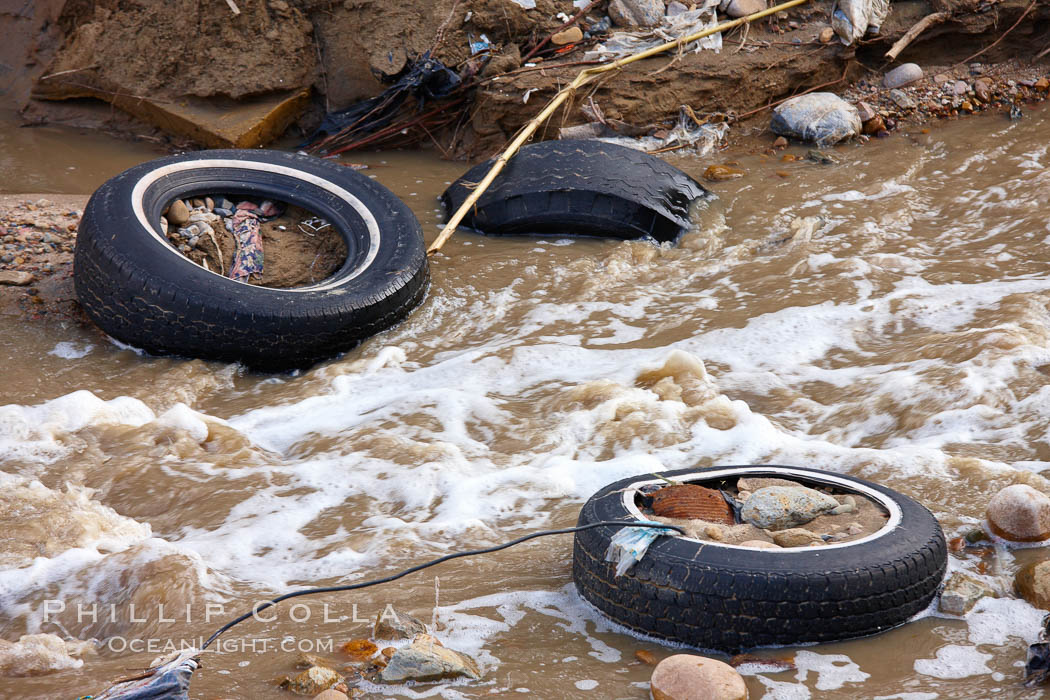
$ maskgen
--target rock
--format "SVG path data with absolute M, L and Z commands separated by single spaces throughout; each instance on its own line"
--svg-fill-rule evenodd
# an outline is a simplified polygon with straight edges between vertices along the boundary
M 378 646 L 369 640 L 365 639 L 358 639 L 349 641 L 342 645 L 341 649 L 346 655 L 355 660 L 360 661 L 366 661 L 375 655 L 378 650 Z
M 829 154 L 815 149 L 811 149 L 807 152 L 806 159 L 815 162 L 826 165 L 838 163 L 838 160 Z
M 1046 91 L 1050 90 L 1050 80 L 1044 77 L 1037 80 L 1033 86 L 1035 89 L 1046 92 Z
M 9 270 L 4 271 L 0 271 L 0 285 L 21 286 L 26 286 L 33 282 L 35 278 L 33 274 L 25 271 Z
M 863 133 L 870 135 L 879 133 L 881 131 L 885 130 L 885 123 L 881 116 L 877 115 L 864 123 Z
M 862 533 L 864 529 L 858 522 L 853 522 L 848 524 L 846 528 L 846 533 L 849 535 L 858 535 Z
M 282 688 L 301 695 L 315 695 L 332 687 L 343 680 L 340 674 L 333 670 L 324 666 L 313 666 L 294 677 L 290 679 L 286 677 L 280 680 L 278 684 Z
M 711 165 L 703 172 L 703 177 L 708 180 L 717 182 L 735 179 L 742 177 L 746 173 L 742 170 L 723 165 Z
M 903 91 L 898 89 L 892 89 L 889 93 L 890 98 L 900 109 L 913 109 L 916 105 L 913 99 Z
M 952 80 L 951 76 L 947 74 L 938 74 L 934 76 L 934 82 L 939 86 L 943 84 Z
M 559 139 L 584 139 L 597 138 L 606 134 L 606 126 L 600 122 L 593 122 L 585 124 L 559 128 Z
M 801 547 L 817 545 L 824 545 L 825 543 L 821 536 L 811 531 L 800 528 L 792 528 L 773 533 L 772 535 L 775 543 L 781 547 Z
M 779 545 L 762 540 L 749 540 L 740 543 L 740 546 L 744 546 L 756 548 L 771 549 L 777 549 L 781 548 Z
M 992 99 L 992 89 L 994 84 L 989 78 L 981 78 L 974 82 L 974 90 L 977 97 L 982 103 L 989 103 Z
M 734 18 L 742 17 L 768 9 L 766 0 L 731 0 L 725 11 L 728 16 Z
M 648 665 L 654 666 L 658 665 L 659 662 L 655 655 L 650 651 L 643 649 L 635 652 L 635 658 L 640 661 Z
M 1050 537 L 1050 497 L 1028 485 L 1016 484 L 1000 490 L 990 501 L 986 513 L 992 532 L 1005 539 L 1020 542 L 1041 541 Z
M 964 615 L 969 612 L 980 598 L 987 596 L 995 596 L 995 592 L 988 586 L 982 582 L 962 572 L 955 572 L 949 578 L 940 596 L 939 609 L 943 612 L 956 615 Z
M 856 108 L 832 93 L 814 92 L 789 99 L 775 109 L 771 124 L 772 131 L 778 135 L 797 138 L 804 141 L 812 141 L 822 146 L 829 145 L 859 134 L 861 130 L 861 123 Z
M 167 236 L 169 229 L 169 224 L 167 218 L 162 216 L 160 219 L 160 226 L 163 234 Z
M 205 201 L 205 207 L 210 213 L 214 209 L 215 205 L 214 200 L 210 197 L 206 197 L 204 201 Z
M 313 700 L 348 700 L 348 696 L 343 692 L 330 688 L 315 696 Z
M 676 0 L 671 0 L 671 2 L 667 4 L 666 15 L 670 17 L 676 16 L 689 10 L 688 6 Z
M 551 42 L 556 45 L 560 46 L 578 42 L 583 39 L 583 31 L 577 26 L 572 26 L 560 32 L 556 33 L 551 36 Z
M 885 75 L 882 82 L 883 86 L 887 88 L 897 88 L 905 86 L 915 82 L 923 78 L 923 71 L 916 63 L 905 63 L 892 70 Z
M 380 639 L 411 639 L 419 635 L 426 635 L 428 630 L 425 624 L 413 616 L 388 606 L 377 619 L 373 629 L 373 638 Z
M 953 83 L 952 88 L 953 93 L 957 96 L 961 96 L 967 94 L 969 91 L 969 84 L 964 81 L 959 80 Z
M 476 680 L 481 679 L 481 672 L 475 661 L 469 656 L 444 647 L 437 639 L 425 634 L 415 636 L 410 646 L 398 649 L 390 659 L 388 664 L 379 675 L 384 682 L 399 682 L 407 680 L 429 681 L 464 676 Z
M 782 530 L 806 524 L 815 518 L 839 506 L 838 501 L 829 495 L 803 486 L 786 487 L 782 486 L 770 486 L 755 491 L 742 508 L 740 514 L 743 520 L 762 529 Z
M 186 223 L 189 219 L 189 209 L 183 201 L 177 199 L 170 204 L 165 215 L 169 222 L 173 225 L 180 226 Z
M 753 492 L 765 487 L 774 486 L 796 487 L 802 484 L 785 479 L 764 477 L 748 477 L 739 479 L 736 484 L 738 491 L 748 491 Z
M 826 27 L 822 29 L 818 37 L 820 42 L 826 44 L 831 42 L 834 38 L 835 34 L 834 30 L 830 27 Z
M 968 99 L 960 104 L 960 110 L 971 114 L 974 110 L 974 106 Z
M 1050 560 L 1044 560 L 1030 563 L 1020 569 L 1015 576 L 1015 589 L 1018 594 L 1035 607 L 1050 611 Z
M 611 0 L 607 11 L 614 25 L 624 27 L 655 27 L 662 23 L 665 12 L 665 6 L 663 0 Z
M 720 661 L 690 654 L 676 654 L 661 661 L 654 670 L 651 678 L 650 689 L 653 700 L 747 700 L 747 689 L 742 676 L 730 666 Z
M 867 102 L 861 101 L 856 104 L 859 118 L 863 124 L 875 118 L 877 114 L 873 108 Z
M 773 143 L 773 148 L 778 149 L 782 149 L 787 147 L 789 143 L 787 139 L 780 135 Z
M 385 647 L 380 652 L 385 658 L 389 660 L 394 654 L 398 650 L 394 647 Z

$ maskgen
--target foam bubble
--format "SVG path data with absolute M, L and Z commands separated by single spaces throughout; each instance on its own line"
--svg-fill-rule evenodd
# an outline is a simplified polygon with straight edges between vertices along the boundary
M 56 356 L 65 359 L 79 359 L 87 356 L 93 350 L 95 346 L 89 343 L 79 344 L 67 341 L 63 341 L 56 344 L 55 346 L 48 354 Z
M 938 649 L 934 659 L 917 659 L 914 663 L 914 670 L 920 674 L 942 679 L 957 679 L 977 675 L 992 674 L 992 669 L 988 667 L 987 662 L 993 658 L 992 654 L 979 651 L 976 646 L 968 646 L 949 644 Z

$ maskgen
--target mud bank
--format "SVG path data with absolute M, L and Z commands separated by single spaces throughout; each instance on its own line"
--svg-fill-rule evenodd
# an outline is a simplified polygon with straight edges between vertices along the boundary
M 407 124 L 420 105 L 405 105 L 406 127 L 375 146 L 434 145 L 447 156 L 478 157 L 490 154 L 543 107 L 556 90 L 576 76 L 596 38 L 561 47 L 548 45 L 523 66 L 522 59 L 576 11 L 571 0 L 540 0 L 528 11 L 513 0 L 448 0 L 395 4 L 366 0 L 338 3 L 316 0 L 240 0 L 237 13 L 224 3 L 174 2 L 144 6 L 122 0 L 48 0 L 0 13 L 0 31 L 20 38 L 0 49 L 0 91 L 12 95 L 27 123 L 63 123 L 107 128 L 159 140 L 174 148 L 191 145 L 257 145 L 288 129 L 296 139 L 314 130 L 322 115 L 378 94 L 415 58 L 429 51 L 470 85 L 439 124 Z M 766 105 L 815 87 L 841 93 L 865 81 L 876 84 L 884 71 L 902 62 L 918 62 L 929 80 L 978 54 L 982 66 L 1001 66 L 1002 82 L 1038 79 L 1021 71 L 1047 73 L 1048 57 L 1020 67 L 1009 60 L 1036 56 L 1047 44 L 1050 3 L 1009 0 L 952 6 L 950 19 L 927 29 L 891 64 L 883 54 L 920 19 L 943 8 L 936 2 L 895 2 L 880 35 L 850 47 L 819 37 L 829 25 L 831 2 L 816 1 L 724 35 L 722 50 L 670 55 L 636 63 L 609 77 L 556 113 L 541 137 L 556 138 L 558 128 L 589 121 L 579 107 L 592 100 L 608 118 L 628 124 L 634 134 L 666 127 L 683 105 L 733 121 L 733 137 L 764 132 L 768 124 Z M 487 43 L 492 58 L 471 55 L 473 42 Z M 602 2 L 586 16 L 595 20 L 606 14 Z

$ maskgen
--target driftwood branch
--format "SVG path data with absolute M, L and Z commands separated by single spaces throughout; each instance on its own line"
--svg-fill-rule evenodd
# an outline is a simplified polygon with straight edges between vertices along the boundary
M 774 7 L 733 20 L 657 46 L 627 57 L 599 66 L 585 69 L 568 85 L 560 90 L 540 113 L 524 126 L 511 143 L 496 160 L 490 170 L 456 211 L 428 249 L 428 255 L 437 252 L 452 235 L 464 217 L 520 148 L 553 113 L 572 95 L 581 87 L 597 76 L 619 69 L 626 65 L 661 54 L 669 50 L 678 48 L 710 35 L 731 29 L 805 3 L 810 0 L 790 0 Z
M 950 12 L 938 12 L 926 16 L 917 22 L 886 52 L 885 57 L 891 61 L 895 60 L 902 51 L 915 39 L 924 31 L 933 25 L 941 23 L 952 17 Z

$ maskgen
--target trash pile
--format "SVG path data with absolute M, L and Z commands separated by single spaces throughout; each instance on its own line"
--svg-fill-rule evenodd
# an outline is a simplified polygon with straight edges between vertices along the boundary
M 208 262 L 210 256 L 213 265 L 217 263 L 218 273 L 238 281 L 245 281 L 252 275 L 261 275 L 263 271 L 263 255 L 260 222 L 274 219 L 283 213 L 283 209 L 269 199 L 258 203 L 246 199 L 236 204 L 231 200 L 221 196 L 216 202 L 211 196 L 186 201 L 176 200 L 170 204 L 160 222 L 162 231 L 179 251 L 207 269 L 214 272 Z M 228 233 L 234 240 L 234 255 L 227 271 L 223 253 L 216 236 L 216 231 Z M 192 256 L 193 251 L 200 251 L 200 255 Z
M 776 478 L 749 477 L 738 479 L 735 485 L 714 489 L 694 483 L 672 483 L 639 492 L 635 500 L 643 514 L 654 522 L 682 527 L 692 538 L 756 548 L 787 548 L 817 546 L 854 541 L 876 532 L 886 523 L 887 512 L 871 499 L 859 494 L 834 494 L 824 489 L 810 487 L 791 480 Z

